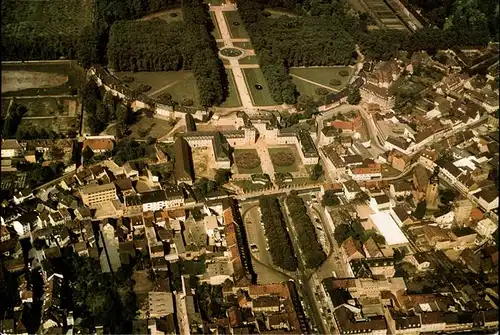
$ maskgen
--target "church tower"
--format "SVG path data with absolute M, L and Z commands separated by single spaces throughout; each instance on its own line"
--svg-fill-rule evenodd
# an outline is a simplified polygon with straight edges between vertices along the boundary
M 434 170 L 434 171 L 429 180 L 429 183 L 426 192 L 426 203 L 428 208 L 435 208 L 437 204 L 437 200 L 439 184 L 439 176 L 438 178 L 439 169 L 437 166 Z

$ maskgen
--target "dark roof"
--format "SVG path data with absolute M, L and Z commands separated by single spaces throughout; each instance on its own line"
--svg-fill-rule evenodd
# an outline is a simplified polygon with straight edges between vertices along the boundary
M 193 131 L 193 132 L 196 131 L 196 124 L 194 119 L 192 115 L 188 113 L 186 113 L 185 118 L 186 127 L 186 131 L 190 132 Z
M 278 307 L 280 304 L 280 300 L 278 296 L 260 296 L 262 297 L 258 297 L 252 301 L 253 308 L 254 307 Z
M 436 162 L 438 166 L 439 166 L 447 171 L 455 177 L 457 177 L 461 175 L 462 173 L 463 172 L 450 161 L 446 160 L 441 160 L 438 162 Z
M 164 190 L 167 197 L 167 199 L 175 198 L 179 198 L 184 197 L 184 193 L 182 189 L 179 187 L 175 186 L 173 187 L 169 187 Z
M 390 202 L 390 200 L 388 196 L 384 194 L 383 195 L 379 195 L 374 197 L 375 201 L 380 205 L 381 204 L 385 204 Z
M 180 137 L 174 142 L 175 158 L 175 173 L 177 181 L 192 181 L 194 174 L 194 170 L 191 153 L 191 150 L 186 140 Z
M 390 136 L 385 140 L 388 142 L 396 146 L 397 147 L 402 149 L 405 150 L 410 146 L 410 142 L 408 142 L 403 139 L 399 137 Z
M 409 215 L 406 210 L 402 207 L 398 206 L 396 206 L 392 208 L 392 209 L 398 218 L 402 221 L 406 220 L 409 216 Z
M 348 191 L 351 192 L 361 192 L 361 188 L 359 186 L 356 181 L 352 180 L 349 180 L 343 183 L 343 184 Z
M 359 155 L 355 154 L 353 155 L 348 155 L 343 157 L 344 162 L 349 165 L 350 164 L 355 164 L 359 163 L 359 164 L 363 163 L 363 157 Z
M 495 189 L 486 189 L 482 190 L 474 195 L 478 198 L 482 198 L 483 199 L 488 203 L 490 203 L 495 200 L 498 196 L 498 191 Z
M 227 141 L 224 136 L 220 132 L 216 132 L 212 140 L 213 144 L 213 148 L 215 156 L 215 160 L 218 161 L 230 161 L 230 147 Z
M 333 283 L 334 279 L 335 278 L 331 277 L 323 280 L 322 283 L 331 300 L 334 307 L 337 307 L 345 303 L 352 298 L 349 292 L 343 288 L 339 288 Z
M 142 204 L 160 202 L 160 201 L 164 201 L 166 200 L 166 196 L 164 191 L 162 190 L 155 190 L 153 191 L 146 192 L 140 194 Z
M 412 189 L 412 184 L 406 181 L 399 181 L 392 184 L 394 187 L 395 192 L 402 192 L 411 191 Z
M 126 178 L 122 178 L 114 181 L 115 184 L 120 191 L 130 190 L 133 189 L 132 181 L 130 179 Z
M 354 317 L 354 313 L 345 307 L 342 306 L 335 310 L 336 319 L 339 324 L 341 333 L 362 332 L 369 332 L 373 330 L 380 330 L 387 329 L 386 319 L 382 316 L 369 319 L 368 318 L 362 321 L 356 321 Z
M 297 136 L 301 146 L 301 149 L 305 157 L 317 157 L 318 155 L 317 149 L 311 136 L 308 131 L 302 130 L 298 132 Z

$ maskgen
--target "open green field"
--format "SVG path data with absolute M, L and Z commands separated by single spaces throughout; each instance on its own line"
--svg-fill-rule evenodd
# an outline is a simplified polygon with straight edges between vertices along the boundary
M 160 19 L 167 22 L 167 23 L 178 22 L 183 21 L 183 13 L 181 8 L 180 7 L 178 8 L 174 8 L 164 11 L 148 15 L 138 20 L 145 20 Z
M 1 33 L 20 31 L 27 32 L 35 29 L 37 33 L 51 35 L 67 34 L 72 35 L 78 35 L 82 28 L 90 24 L 92 19 L 92 0 L 62 0 L 34 1 L 2 0 L 2 28 L 5 30 Z
M 257 184 L 253 184 L 251 180 L 249 179 L 247 180 L 243 180 L 233 181 L 232 183 L 243 189 L 246 192 L 254 192 L 263 190 L 268 188 L 268 185 Z
M 255 155 L 258 156 L 257 150 L 253 149 L 235 149 L 233 155 L 236 166 L 239 174 L 258 174 L 262 173 L 262 169 L 260 165 L 252 169 L 245 169 L 238 166 L 238 155 L 240 155 L 244 153 L 250 153 Z
M 228 77 L 228 88 L 229 94 L 226 100 L 222 103 L 220 107 L 225 107 L 225 108 L 242 106 L 241 105 L 241 104 L 239 96 L 235 82 L 233 73 L 231 69 L 225 69 L 226 72 Z
M 163 93 L 168 93 L 172 95 L 172 100 L 179 102 L 183 99 L 192 99 L 196 107 L 199 103 L 199 95 L 195 79 L 191 71 L 167 71 L 165 72 L 117 72 L 113 73 L 117 78 L 122 79 L 126 76 L 130 76 L 134 77 L 134 81 L 128 84 L 129 88 L 135 89 L 142 84 L 150 85 L 152 87 L 150 91 L 144 93 L 153 98 L 157 97 Z
M 290 68 L 290 74 L 330 87 L 332 90 L 339 91 L 345 87 L 349 81 L 353 73 L 353 69 L 349 67 L 311 67 L 307 68 Z M 341 81 L 341 85 L 335 86 L 331 85 L 330 82 L 333 79 L 337 79 Z M 349 71 L 349 75 L 344 77 L 338 73 L 342 70 Z
M 289 166 L 279 166 L 273 163 L 273 166 L 275 173 L 287 173 L 298 172 L 300 171 L 299 164 L 301 164 L 300 158 L 294 146 L 282 146 L 278 147 L 272 147 L 268 148 L 269 155 L 272 157 L 273 155 L 284 152 L 285 153 L 289 153 L 293 155 L 295 159 L 293 164 Z
M 248 42 L 233 42 L 233 46 L 236 47 L 244 49 L 253 49 L 252 43 L 250 41 Z
M 249 55 L 251 56 L 247 56 L 238 60 L 239 64 L 259 64 L 258 56 L 254 55 Z
M 62 61 L 55 63 L 2 63 L 2 84 L 1 91 L 3 97 L 22 96 L 64 95 L 67 95 L 76 93 L 76 89 L 80 87 L 85 78 L 85 71 L 73 61 Z
M 172 130 L 173 126 L 169 121 L 164 120 L 156 118 L 149 118 L 143 115 L 134 123 L 130 126 L 126 137 L 132 139 L 143 139 L 147 137 L 151 137 L 157 139 L 162 137 L 168 134 Z M 114 125 L 110 127 L 104 132 L 108 135 L 115 135 L 115 131 L 116 127 Z
M 276 103 L 271 96 L 267 83 L 264 77 L 260 68 L 250 68 L 248 69 L 242 69 L 245 79 L 245 81 L 252 97 L 253 104 L 257 106 L 276 105 Z M 257 89 L 255 85 L 262 85 L 262 89 Z
M 315 91 L 319 86 L 305 81 L 295 77 L 293 77 L 292 80 L 296 86 L 298 91 L 301 95 L 305 95 L 310 96 L 316 101 L 318 101 L 322 96 L 317 94 Z M 335 91 L 330 89 L 328 93 L 331 93 Z
M 215 12 L 209 12 L 210 14 L 210 16 L 215 28 L 214 29 L 212 33 L 215 39 L 222 39 L 220 31 L 215 14 L 213 13 Z
M 244 24 L 242 20 L 237 11 L 224 11 L 224 17 L 226 21 L 228 27 L 230 31 L 230 34 L 232 38 L 247 38 L 249 37 L 244 27 Z

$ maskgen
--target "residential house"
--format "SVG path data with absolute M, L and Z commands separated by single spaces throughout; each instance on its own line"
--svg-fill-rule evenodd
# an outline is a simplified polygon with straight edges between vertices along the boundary
M 354 199 L 358 193 L 362 192 L 362 191 L 360 187 L 356 181 L 352 180 L 345 181 L 347 182 L 342 183 L 343 190 L 347 200 L 349 201 Z
M 413 189 L 412 184 L 406 181 L 400 181 L 392 183 L 389 186 L 389 193 L 393 199 L 397 199 L 405 197 L 407 197 L 412 194 L 411 193 Z
M 91 149 L 94 154 L 99 154 L 104 153 L 108 151 L 112 151 L 114 148 L 114 143 L 112 139 L 110 138 L 88 138 L 84 140 L 83 145 L 83 150 L 84 150 L 88 147 Z
M 388 158 L 389 158 L 389 162 L 393 168 L 394 168 L 399 171 L 403 171 L 409 166 L 410 162 L 410 157 L 407 155 L 397 150 L 392 150 L 389 155 Z
M 351 237 L 347 238 L 342 244 L 342 248 L 349 262 L 354 259 L 360 259 L 365 258 L 365 255 L 364 255 L 359 242 Z
M 475 199 L 476 198 L 478 203 L 481 207 L 483 209 L 487 212 L 489 212 L 497 208 L 498 208 L 499 203 L 498 190 L 494 189 L 485 189 L 473 194 Z
M 21 156 L 24 150 L 17 140 L 11 139 L 2 139 L 1 148 L 1 158 L 9 158 Z
M 390 211 L 392 205 L 391 201 L 387 195 L 384 194 L 382 195 L 375 196 L 370 198 L 370 206 L 374 212 L 385 211 Z

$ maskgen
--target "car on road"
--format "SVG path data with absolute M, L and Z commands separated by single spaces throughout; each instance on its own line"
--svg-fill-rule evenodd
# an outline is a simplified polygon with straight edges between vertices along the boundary
M 259 250 L 257 246 L 258 245 L 252 244 L 250 246 L 250 250 L 253 252 L 258 252 Z

